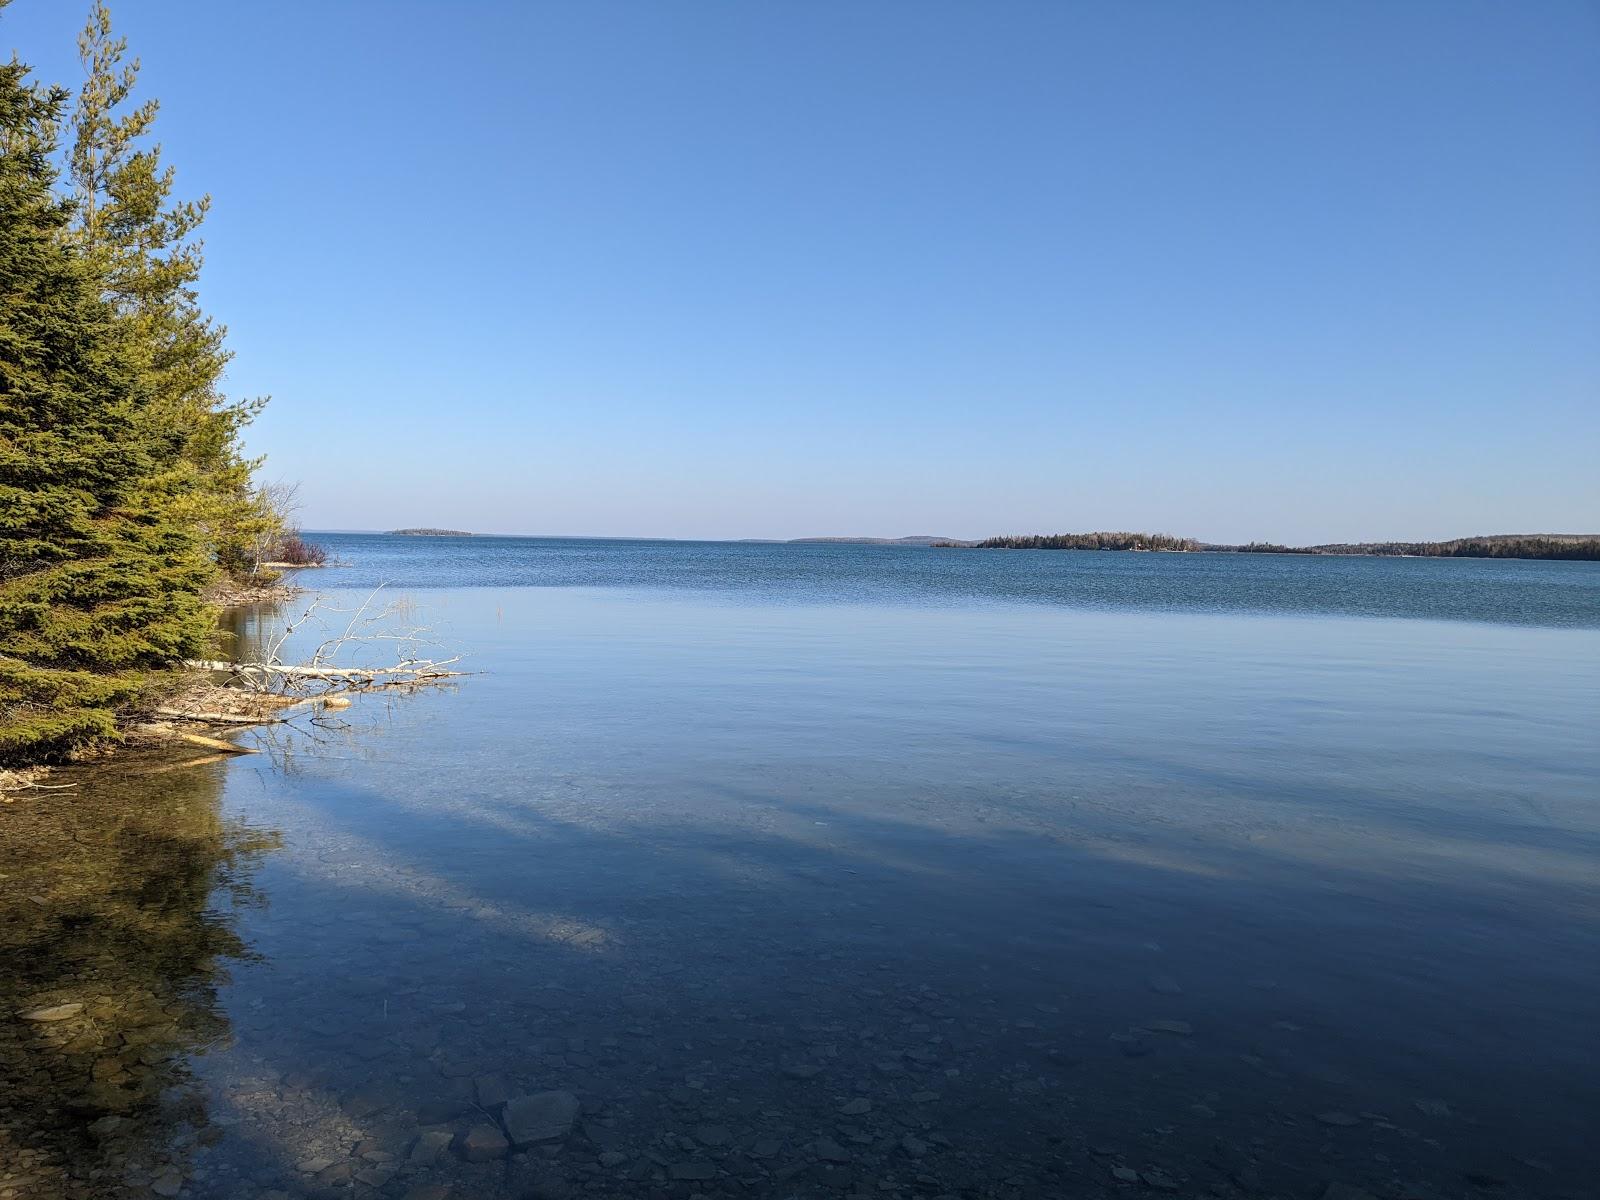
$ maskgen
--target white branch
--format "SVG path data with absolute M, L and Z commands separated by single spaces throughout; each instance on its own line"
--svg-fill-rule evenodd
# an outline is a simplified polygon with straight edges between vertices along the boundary
M 280 675 L 329 680 L 355 680 L 394 675 L 407 675 L 419 678 L 435 678 L 460 675 L 465 673 L 443 669 L 448 665 L 459 661 L 459 657 L 436 661 L 404 660 L 399 664 L 388 667 L 338 667 L 273 663 L 233 663 L 210 660 L 187 660 L 184 665 L 193 669 L 231 672 L 241 674 Z

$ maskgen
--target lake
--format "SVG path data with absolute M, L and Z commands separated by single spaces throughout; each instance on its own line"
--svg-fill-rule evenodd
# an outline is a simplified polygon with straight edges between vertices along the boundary
M 1453 1198 L 1594 1196 L 1600 1086 L 1600 564 L 326 534 L 339 566 L 300 577 L 346 610 L 375 590 L 472 673 L 441 689 L 363 697 L 348 711 L 238 735 L 263 753 L 186 768 L 187 753 L 142 751 L 54 777 L 75 787 L 14 800 L 0 870 L 6 1013 L 83 1003 L 58 1021 L 4 1019 L 0 1196 L 524 1198 L 700 1196 Z M 257 611 L 234 623 L 245 648 L 281 625 L 285 612 Z

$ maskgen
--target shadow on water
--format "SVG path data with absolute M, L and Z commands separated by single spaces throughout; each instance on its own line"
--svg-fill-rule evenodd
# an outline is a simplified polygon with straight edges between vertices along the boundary
M 82 1001 L 85 1015 L 54 1025 L 8 1025 L 6 1154 L 34 1144 L 77 1165 L 80 1195 L 111 1195 L 130 1169 L 138 1196 L 175 1167 L 187 1196 L 450 1196 L 1090 1196 L 1150 1193 L 1315 1197 L 1337 1182 L 1386 1198 L 1583 1196 L 1597 1091 L 1591 1021 L 1599 999 L 1594 889 L 1560 879 L 1522 888 L 1514 920 L 1489 901 L 1494 880 L 1461 874 L 1448 882 L 1302 864 L 1269 848 L 1202 843 L 1170 830 L 1120 838 L 1045 838 L 1011 828 L 955 832 L 754 788 L 705 788 L 663 819 L 590 801 L 562 804 L 284 776 L 258 761 L 231 766 L 225 812 L 272 815 L 285 840 L 218 815 L 219 767 L 167 774 L 30 803 L 38 834 L 6 843 L 7 1008 Z M 506 1094 L 571 1090 L 584 1109 L 569 1137 L 476 1164 L 444 1144 L 495 1120 Z M 22 1164 L 47 1196 L 63 1168 L 50 1156 Z M 99 1146 L 87 1123 L 109 1112 L 127 1121 Z

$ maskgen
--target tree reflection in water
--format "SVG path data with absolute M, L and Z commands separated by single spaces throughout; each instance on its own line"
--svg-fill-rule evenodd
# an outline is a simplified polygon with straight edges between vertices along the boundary
M 277 832 L 225 822 L 220 810 L 223 763 L 184 769 L 171 755 L 124 754 L 113 764 L 58 771 L 50 783 L 76 785 L 64 790 L 23 792 L 0 808 L 0 1154 L 0 1195 L 9 1186 L 20 1196 L 104 1196 L 128 1186 L 143 1195 L 162 1191 L 193 1145 L 216 1138 L 184 1057 L 227 1041 L 230 1030 L 216 1000 L 230 961 L 251 955 L 233 928 L 232 910 L 265 902 L 250 883 L 260 856 L 281 845 Z M 23 1015 L 59 1006 L 55 1020 L 28 1019 Z

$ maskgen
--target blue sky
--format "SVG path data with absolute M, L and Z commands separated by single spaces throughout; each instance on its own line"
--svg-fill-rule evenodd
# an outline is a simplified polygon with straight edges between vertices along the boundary
M 1590 3 L 1187 3 L 769 3 L 240 4 L 122 0 L 111 11 L 143 63 L 142 92 L 162 99 L 158 132 L 185 192 L 213 194 L 204 300 L 231 328 L 230 391 L 274 397 L 250 438 L 274 478 L 299 479 L 310 529 L 438 524 L 491 532 L 732 537 L 1154 528 L 1211 539 L 1317 540 L 1600 528 L 1600 6 Z M 77 81 L 74 39 L 88 0 L 17 0 L 0 18 L 0 39 L 46 78 Z

